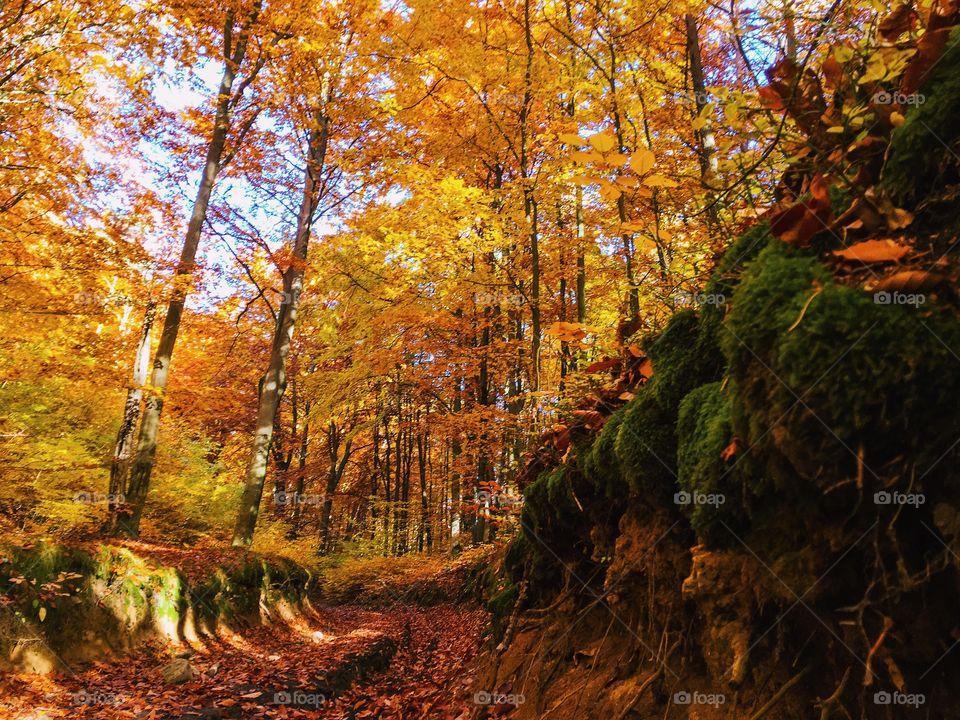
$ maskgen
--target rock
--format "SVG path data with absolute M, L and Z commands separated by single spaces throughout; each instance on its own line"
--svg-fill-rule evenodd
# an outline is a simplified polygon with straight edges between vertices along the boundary
M 203 673 L 208 677 L 213 678 L 219 671 L 219 663 L 216 663 L 210 667 Z
M 165 684 L 178 684 L 190 681 L 197 675 L 196 671 L 186 658 L 177 658 L 163 667 L 161 671 L 163 678 Z
M 194 655 L 194 650 L 190 648 L 187 648 L 174 654 L 174 658 L 188 659 Z

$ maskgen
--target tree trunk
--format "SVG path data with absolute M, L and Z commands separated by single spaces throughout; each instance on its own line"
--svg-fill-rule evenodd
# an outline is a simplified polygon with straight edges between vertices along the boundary
M 318 114 L 316 126 L 310 132 L 302 200 L 293 252 L 293 261 L 284 273 L 283 292 L 268 368 L 260 384 L 258 404 L 257 427 L 247 472 L 246 483 L 234 532 L 233 545 L 245 547 L 251 544 L 259 512 L 276 414 L 286 386 L 286 363 L 293 337 L 302 287 L 309 240 L 313 218 L 319 200 L 320 178 L 326 151 L 329 120 L 322 109 Z
M 311 403 L 307 401 L 304 407 L 304 418 L 302 426 L 298 460 L 298 471 L 294 497 L 294 504 L 292 516 L 292 526 L 289 536 L 295 539 L 299 534 L 304 499 L 305 479 L 305 469 L 309 446 L 309 419 Z
M 702 184 L 708 192 L 709 201 L 707 219 L 711 234 L 716 238 L 719 233 L 719 217 L 716 205 L 709 190 L 712 179 L 718 171 L 718 161 L 716 155 L 716 142 L 711 119 L 705 118 L 706 124 L 696 133 L 699 144 L 699 160 Z M 688 13 L 685 17 L 687 48 L 694 99 L 698 117 L 708 103 L 705 79 L 700 48 L 696 18 Z
M 339 457 L 343 431 L 331 421 L 328 436 L 328 448 L 330 460 L 327 483 L 325 491 L 320 524 L 320 554 L 325 554 L 330 546 L 330 535 L 333 498 L 344 472 L 352 451 L 352 439 L 348 438 L 343 443 L 343 456 Z
M 188 280 L 192 274 L 195 260 L 209 203 L 217 176 L 220 171 L 231 119 L 230 113 L 237 73 L 245 58 L 251 29 L 259 16 L 262 0 L 256 0 L 241 29 L 235 47 L 226 41 L 224 71 L 219 89 L 217 107 L 212 135 L 207 150 L 203 172 L 186 233 L 176 274 L 179 281 L 168 305 L 160 340 L 154 361 L 150 393 L 147 399 L 139 433 L 135 460 L 130 475 L 127 500 L 123 513 L 118 513 L 115 524 L 116 533 L 137 537 L 155 460 L 159 423 L 169 376 L 169 370 L 187 294 Z M 229 12 L 224 36 L 232 36 L 233 13 Z M 257 70 L 253 70 L 246 80 L 250 81 Z
M 156 302 L 150 299 L 147 305 L 135 359 L 131 386 L 128 390 L 122 423 L 118 432 L 111 468 L 108 493 L 109 513 L 108 530 L 114 531 L 118 512 L 124 504 L 127 491 L 127 479 L 134 448 L 134 441 L 140 416 L 145 386 L 149 372 L 152 328 L 156 313 Z
M 528 225 L 531 262 L 531 289 L 530 294 L 531 316 L 531 350 L 532 356 L 531 389 L 535 394 L 540 388 L 540 355 L 542 342 L 540 296 L 541 273 L 539 251 L 538 210 L 533 188 L 529 153 L 529 117 L 533 101 L 533 80 L 532 76 L 534 55 L 530 11 L 530 0 L 525 0 L 523 9 L 524 17 L 524 34 L 526 49 L 523 102 L 520 114 L 520 170 L 523 187 L 524 213 Z

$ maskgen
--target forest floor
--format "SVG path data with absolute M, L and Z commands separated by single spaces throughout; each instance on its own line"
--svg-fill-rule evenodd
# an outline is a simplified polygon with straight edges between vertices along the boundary
M 422 607 L 397 600 L 392 606 L 373 610 L 354 605 L 319 607 L 288 625 L 258 626 L 213 638 L 202 646 L 175 648 L 145 644 L 129 656 L 80 668 L 65 668 L 53 675 L 9 674 L 0 678 L 0 719 L 26 720 L 69 718 L 168 720 L 259 718 L 403 719 L 468 717 L 472 703 L 467 689 L 472 680 L 469 664 L 479 647 L 486 614 L 476 606 L 468 604 Z M 180 684 L 164 684 L 161 669 L 182 654 L 195 677 Z

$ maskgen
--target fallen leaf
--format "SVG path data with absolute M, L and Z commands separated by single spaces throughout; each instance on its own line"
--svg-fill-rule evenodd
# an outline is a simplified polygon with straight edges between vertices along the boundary
M 906 255 L 910 253 L 910 249 L 890 239 L 870 239 L 850 246 L 842 250 L 834 251 L 834 255 L 848 261 L 866 263 L 876 263 L 897 262 Z
M 944 283 L 946 279 L 945 275 L 921 270 L 903 270 L 882 279 L 871 287 L 871 291 L 922 291 L 932 289 Z

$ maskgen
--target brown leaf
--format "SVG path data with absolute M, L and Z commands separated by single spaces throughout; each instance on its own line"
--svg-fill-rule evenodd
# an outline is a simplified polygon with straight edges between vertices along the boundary
M 879 34 L 886 40 L 894 40 L 902 34 L 912 29 L 916 24 L 918 18 L 917 14 L 910 3 L 903 3 L 896 8 L 882 20 L 878 27 Z
M 844 260 L 863 263 L 878 263 L 897 262 L 906 255 L 910 253 L 910 249 L 890 239 L 871 239 L 854 244 L 842 250 L 834 251 L 833 254 Z
M 647 379 L 653 377 L 654 373 L 652 362 L 646 357 L 640 366 L 639 371 L 642 376 Z
M 620 365 L 621 361 L 617 358 L 604 358 L 606 359 L 592 363 L 583 370 L 588 373 L 597 373 L 612 369 Z
M 806 134 L 814 136 L 820 125 L 820 118 L 826 110 L 826 103 L 816 74 L 810 68 L 801 74 L 801 68 L 792 58 L 785 58 L 766 71 L 770 87 L 788 113 Z M 769 98 L 769 91 L 765 92 L 761 88 L 761 99 Z
M 829 198 L 829 187 L 824 176 L 817 174 L 811 181 L 808 189 L 810 196 L 809 200 L 799 202 L 781 211 L 774 213 L 770 220 L 772 234 L 784 242 L 802 247 L 807 245 L 814 236 L 828 227 L 832 219 L 832 210 Z
M 604 416 L 599 412 L 595 410 L 574 410 L 572 414 L 576 419 L 583 421 L 583 425 L 589 429 L 594 429 L 602 426 L 605 421 Z
M 917 44 L 917 50 L 901 77 L 900 92 L 905 95 L 915 94 L 929 78 L 929 75 L 941 57 L 946 47 L 952 28 L 944 27 L 936 30 L 927 30 Z
M 843 68 L 832 52 L 821 65 L 821 70 L 824 77 L 825 85 L 831 90 L 835 90 L 839 88 L 841 84 L 843 76 Z
M 870 289 L 877 291 L 900 291 L 915 292 L 929 290 L 941 285 L 945 282 L 946 277 L 942 274 L 919 270 L 902 270 L 882 279 Z

